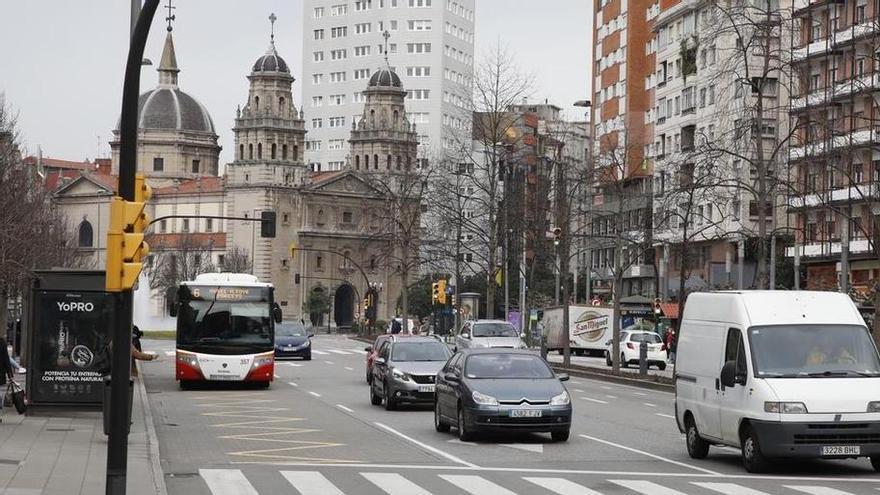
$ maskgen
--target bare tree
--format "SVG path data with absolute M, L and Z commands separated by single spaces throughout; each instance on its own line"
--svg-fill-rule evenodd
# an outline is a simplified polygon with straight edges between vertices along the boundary
M 231 273 L 250 273 L 252 268 L 250 255 L 246 251 L 239 247 L 234 247 L 227 250 L 224 256 L 221 264 L 219 268 L 224 272 Z
M 215 271 L 211 256 L 213 247 L 210 241 L 204 241 L 203 237 L 198 234 L 173 234 L 169 236 L 160 234 L 161 238 L 154 235 L 148 240 L 155 250 L 149 257 L 148 270 L 150 289 L 157 290 L 164 295 L 176 290 L 181 282 L 195 280 L 198 275 Z

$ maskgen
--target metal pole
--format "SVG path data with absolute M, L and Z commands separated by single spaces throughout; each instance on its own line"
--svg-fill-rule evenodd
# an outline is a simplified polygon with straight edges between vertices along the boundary
M 776 200 L 775 195 L 771 195 L 772 199 L 771 208 L 771 221 L 770 254 L 769 279 L 769 289 L 773 291 L 776 287 L 776 258 L 777 240 L 775 234 L 777 224 L 776 223 L 776 206 L 775 204 Z
M 130 289 L 115 294 L 112 362 L 111 367 L 110 418 L 108 437 L 105 494 L 110 495 L 124 495 L 126 491 L 129 415 L 131 348 L 131 334 L 133 311 L 133 294 Z M 119 194 L 125 201 L 133 201 L 135 197 L 135 178 L 137 167 L 137 121 L 140 77 L 144 50 L 150 28 L 159 0 L 147 0 L 139 13 L 130 37 L 130 46 L 125 71 L 120 126 Z M 136 2 L 132 0 L 132 8 Z
M 130 37 L 133 37 L 134 33 L 140 13 L 141 7 L 141 0 L 131 0 L 130 17 Z
M 841 245 L 840 274 L 840 291 L 845 294 L 849 294 L 849 237 L 847 228 L 844 226 Z
M 559 250 L 559 245 L 556 245 L 555 248 L 556 253 L 555 266 L 555 290 L 554 295 L 555 301 L 555 305 L 560 305 L 560 274 L 561 266 Z
M 745 251 L 745 240 L 739 240 L 737 250 L 738 248 L 738 264 L 739 266 L 737 282 L 737 288 L 741 291 L 744 287 L 744 271 L 745 265 L 744 261 Z M 683 295 L 679 295 L 680 299 Z
M 794 290 L 800 290 L 800 247 L 798 243 L 795 243 L 794 248 Z

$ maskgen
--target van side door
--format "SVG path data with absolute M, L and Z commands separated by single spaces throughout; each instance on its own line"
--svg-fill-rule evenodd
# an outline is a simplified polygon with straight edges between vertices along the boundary
M 748 416 L 749 386 L 748 360 L 745 347 L 743 332 L 737 328 L 728 328 L 725 346 L 725 363 L 731 361 L 736 363 L 735 374 L 739 377 L 745 377 L 745 384 L 737 384 L 732 387 L 726 387 L 721 383 L 720 388 L 720 396 L 721 428 L 722 438 L 727 444 L 740 445 L 739 432 L 739 426 L 742 418 Z

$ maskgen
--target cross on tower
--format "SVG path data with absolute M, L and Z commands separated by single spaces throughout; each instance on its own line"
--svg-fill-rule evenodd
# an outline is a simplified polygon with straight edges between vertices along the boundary
M 170 32 L 172 31 L 172 23 L 176 18 L 172 11 L 177 8 L 172 6 L 171 1 L 172 0 L 168 0 L 166 7 L 168 11 L 168 15 L 165 19 L 168 24 L 166 29 Z
M 274 43 L 274 26 L 275 22 L 277 19 L 276 15 L 272 12 L 269 17 L 271 28 L 270 41 Z
M 391 35 L 389 31 L 385 30 L 382 35 L 384 39 L 384 56 L 386 64 L 387 66 L 388 62 L 388 39 L 389 39 Z

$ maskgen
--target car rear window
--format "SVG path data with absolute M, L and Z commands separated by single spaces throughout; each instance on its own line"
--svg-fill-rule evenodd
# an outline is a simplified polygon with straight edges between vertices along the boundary
M 447 361 L 451 353 L 448 346 L 438 341 L 436 342 L 398 342 L 393 346 L 391 358 L 392 361 L 408 362 L 417 361 Z
M 629 341 L 636 342 L 661 343 L 661 339 L 658 334 L 648 333 L 632 333 Z
M 547 364 L 538 356 L 523 354 L 497 353 L 499 354 L 479 354 L 468 357 L 465 367 L 465 375 L 469 378 L 482 379 L 517 378 L 524 379 L 533 378 L 546 379 L 554 376 Z
M 472 336 L 475 337 L 517 337 L 518 334 L 515 328 L 509 323 L 478 323 L 473 325 Z

